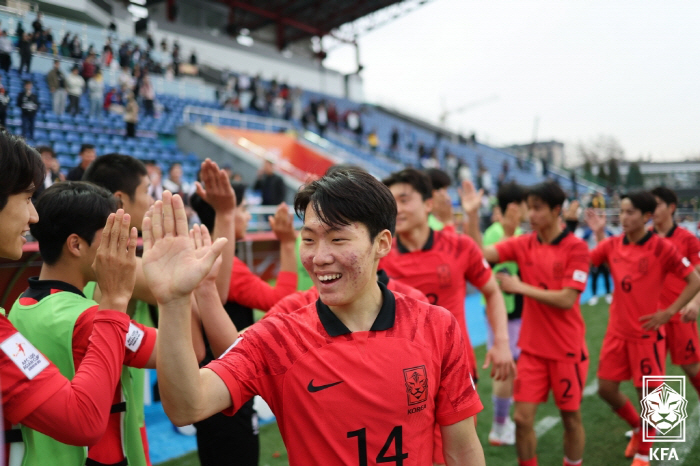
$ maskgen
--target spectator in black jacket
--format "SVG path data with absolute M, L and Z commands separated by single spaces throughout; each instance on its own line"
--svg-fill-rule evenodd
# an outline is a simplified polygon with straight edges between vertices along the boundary
M 276 206 L 284 201 L 286 193 L 286 187 L 282 178 L 282 177 L 274 172 L 274 166 L 272 161 L 266 160 L 263 165 L 253 189 L 261 191 L 262 205 L 271 205 Z
M 19 52 L 21 60 L 19 71 L 20 75 L 26 66 L 26 72 L 29 73 L 31 64 L 32 55 L 31 44 L 32 38 L 29 33 L 24 33 L 19 43 Z
M 25 139 L 34 139 L 34 121 L 38 110 L 40 106 L 37 95 L 32 92 L 32 82 L 29 80 L 24 80 L 24 91 L 19 94 L 17 98 L 16 105 L 22 110 L 22 134 Z

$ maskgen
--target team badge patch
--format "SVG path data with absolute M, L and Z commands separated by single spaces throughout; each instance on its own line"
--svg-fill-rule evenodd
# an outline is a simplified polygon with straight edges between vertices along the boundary
M 2 350 L 25 375 L 30 381 L 50 365 L 48 360 L 23 336 L 19 333 L 16 333 L 0 344 Z
M 137 351 L 141 345 L 145 334 L 145 332 L 138 327 L 132 323 L 130 323 L 130 326 L 126 336 L 125 343 L 126 348 L 127 348 L 133 352 Z
M 575 270 L 573 274 L 573 280 L 581 283 L 585 283 L 588 275 L 587 272 L 579 270 Z
M 639 272 L 643 274 L 644 274 L 648 273 L 649 265 L 648 258 L 645 257 L 639 260 Z
M 403 370 L 407 394 L 408 405 L 423 403 L 427 400 L 428 394 L 428 380 L 426 366 L 422 365 Z
M 439 282 L 439 286 L 444 288 L 450 286 L 452 282 L 451 277 L 450 266 L 447 264 L 443 264 L 437 267 L 437 274 Z

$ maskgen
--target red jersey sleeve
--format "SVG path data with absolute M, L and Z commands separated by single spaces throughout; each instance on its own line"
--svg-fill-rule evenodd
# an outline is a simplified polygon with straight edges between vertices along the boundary
M 479 289 L 484 286 L 492 276 L 491 268 L 485 259 L 482 252 L 476 243 L 469 237 L 462 235 L 460 237 L 461 246 L 463 247 L 461 256 L 466 262 L 464 270 L 464 276 L 466 280 Z
M 608 261 L 608 257 L 614 241 L 616 237 L 611 237 L 605 239 L 597 245 L 594 249 L 590 251 L 590 263 L 595 266 L 599 266 L 603 263 Z
M 308 290 L 291 294 L 282 299 L 269 310 L 265 315 L 265 317 L 280 313 L 287 314 L 295 311 L 317 300 L 318 298 L 318 293 L 315 287 L 313 287 Z
M 121 374 L 125 338 L 129 325 L 129 319 L 126 314 L 116 311 L 100 311 L 94 319 L 94 328 L 89 340 L 89 348 L 73 379 L 69 381 L 59 373 L 57 368 L 52 364 L 33 379 L 24 381 L 25 390 L 29 392 L 39 392 L 44 399 L 42 403 L 36 403 L 38 398 L 29 398 L 18 404 L 12 401 L 5 403 L 5 392 L 4 388 L 6 372 L 3 367 L 3 406 L 7 418 L 14 424 L 21 422 L 29 427 L 52 437 L 60 442 L 78 446 L 94 444 L 103 436 L 107 423 L 115 389 Z M 40 383 L 42 379 L 51 380 L 50 384 Z
M 447 311 L 440 309 L 440 313 L 444 316 L 445 323 L 443 332 L 444 338 L 441 357 L 441 376 L 437 399 L 436 414 L 437 422 L 441 425 L 451 425 L 475 415 L 482 410 L 483 406 L 477 393 L 473 382 L 466 345 L 462 336 L 462 332 L 454 316 Z
M 405 295 L 417 300 L 425 303 L 429 303 L 429 301 L 425 294 L 419 290 L 394 279 L 390 279 L 390 280 L 387 286 L 388 289 Z
M 687 257 L 690 262 L 695 266 L 700 265 L 700 240 L 692 234 L 688 235 L 688 252 L 687 250 L 688 255 Z
M 133 367 L 140 368 L 145 367 L 152 354 L 155 347 L 157 332 L 154 328 L 148 327 L 131 320 L 128 327 L 125 340 L 125 351 L 122 364 Z M 93 322 L 97 315 L 99 315 L 98 306 L 93 306 L 81 314 L 76 321 L 73 334 L 73 354 L 75 367 L 80 367 L 86 353 L 90 337 L 93 332 Z
M 283 298 L 296 291 L 298 278 L 296 272 L 279 272 L 276 283 L 274 287 L 264 281 L 250 270 L 245 263 L 234 256 L 234 262 L 229 291 L 228 300 L 233 301 L 246 307 L 267 311 Z
M 498 253 L 499 257 L 499 262 L 518 262 L 519 258 L 519 252 L 525 249 L 526 243 L 529 239 L 529 235 L 522 235 L 522 236 L 506 239 L 508 240 L 501 241 L 493 245 Z
M 590 258 L 587 246 L 583 241 L 576 240 L 569 250 L 562 283 L 562 288 L 571 288 L 583 292 L 586 288 Z
M 689 259 L 681 255 L 676 247 L 670 243 L 665 241 L 660 241 L 659 244 L 662 249 L 660 257 L 665 273 L 674 275 L 681 279 L 685 279 L 694 269 Z

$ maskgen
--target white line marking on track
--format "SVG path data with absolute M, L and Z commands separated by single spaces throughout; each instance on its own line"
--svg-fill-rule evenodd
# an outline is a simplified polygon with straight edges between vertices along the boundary
M 678 442 L 671 444 L 656 443 L 654 447 L 659 448 L 667 447 L 670 448 L 675 448 L 680 462 L 674 459 L 673 461 L 669 460 L 659 462 L 657 466 L 679 466 L 687 464 L 685 463 L 691 464 L 687 461 L 687 457 L 700 435 L 700 430 L 698 426 L 700 423 L 700 406 L 697 406 L 686 421 L 686 438 L 685 442 Z

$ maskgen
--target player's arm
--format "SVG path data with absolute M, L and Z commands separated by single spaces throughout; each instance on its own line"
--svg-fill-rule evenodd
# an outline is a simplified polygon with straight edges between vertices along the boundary
M 605 239 L 605 234 L 606 218 L 605 214 L 601 212 L 597 212 L 593 209 L 590 208 L 585 210 L 585 218 L 587 223 L 589 227 L 595 235 L 596 241 L 598 244 Z
M 485 466 L 485 459 L 483 450 L 479 439 L 476 432 L 475 424 L 473 416 L 451 425 L 441 426 L 441 431 L 443 443 L 443 452 L 447 466 Z
M 476 190 L 472 182 L 464 180 L 460 192 L 461 205 L 468 218 L 466 233 L 472 238 L 482 251 L 484 256 L 489 263 L 495 264 L 500 262 L 498 252 L 493 245 L 488 246 L 484 246 L 482 235 L 479 229 L 479 217 L 478 213 L 480 208 L 483 195 L 483 190 Z
M 207 276 L 196 288 L 194 294 L 202 324 L 214 357 L 218 357 L 225 352 L 238 337 L 238 331 L 218 298 L 218 293 L 216 284 L 219 273 L 219 269 L 222 265 L 222 259 L 220 256 Z M 206 226 L 195 225 L 190 234 L 194 242 L 197 251 L 203 251 L 211 246 L 211 237 Z
M 133 288 L 132 299 L 140 300 L 152 305 L 157 305 L 156 299 L 148 287 L 143 273 L 142 260 L 140 257 L 135 257 L 136 262 L 135 283 Z M 98 282 L 94 291 L 93 300 L 101 304 L 103 297 L 103 291 Z
M 700 293 L 698 293 L 689 303 L 682 308 L 680 312 L 682 321 L 685 322 L 696 321 L 700 312 Z M 700 264 L 695 266 L 696 273 L 700 273 Z
M 519 277 L 505 274 L 506 273 L 497 273 L 497 277 L 501 290 L 507 293 L 518 294 L 532 298 L 549 306 L 567 310 L 573 308 L 580 291 L 570 288 L 564 288 L 560 290 L 548 290 L 541 288 L 522 282 Z
M 700 291 L 700 276 L 697 271 L 693 269 L 689 274 L 685 276 L 686 286 L 675 301 L 666 309 L 658 312 L 640 317 L 640 321 L 643 322 L 642 327 L 646 330 L 657 330 L 662 325 L 668 322 L 674 315 L 694 298 Z
M 228 297 L 232 271 L 233 258 L 235 250 L 235 229 L 234 210 L 236 203 L 235 195 L 225 170 L 220 170 L 215 162 L 207 159 L 202 163 L 200 175 L 204 186 L 196 181 L 197 194 L 214 209 L 215 213 L 214 229 L 212 233 L 214 239 L 225 237 L 228 241 L 221 254 L 222 265 L 216 278 L 216 286 L 221 304 L 225 304 Z
M 507 313 L 502 293 L 497 284 L 495 277 L 492 274 L 487 282 L 480 290 L 484 297 L 486 302 L 486 312 L 489 323 L 494 333 L 494 345 L 487 353 L 483 368 L 487 368 L 492 361 L 493 367 L 490 375 L 496 380 L 506 380 L 511 373 L 515 373 L 515 364 L 510 349 L 507 325 Z
M 152 215 L 145 217 L 143 226 L 144 250 L 144 272 L 150 286 L 158 300 L 160 312 L 160 337 L 157 342 L 158 350 L 157 369 L 163 407 L 170 418 L 176 425 L 184 425 L 210 416 L 231 406 L 232 402 L 228 389 L 222 379 L 209 369 L 199 369 L 192 345 L 192 338 L 190 330 L 191 294 L 199 284 L 209 273 L 226 241 L 219 238 L 210 248 L 203 248 L 197 255 L 194 243 L 189 236 L 187 219 L 182 199 L 165 191 L 162 202 L 158 200 L 153 207 Z

